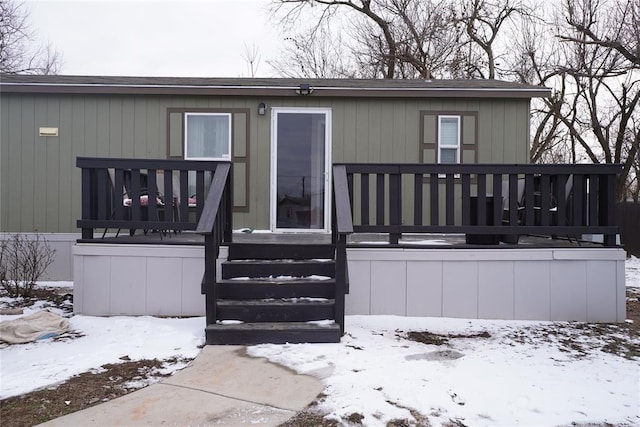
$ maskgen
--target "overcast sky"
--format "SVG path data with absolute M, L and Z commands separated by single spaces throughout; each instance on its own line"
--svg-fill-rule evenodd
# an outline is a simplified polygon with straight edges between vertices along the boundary
M 64 56 L 61 74 L 90 75 L 172 76 L 204 76 L 229 77 L 250 76 L 243 55 L 246 46 L 256 46 L 262 56 L 257 76 L 275 76 L 265 60 L 276 57 L 283 38 L 267 10 L 269 0 L 28 0 L 26 4 L 30 14 L 30 23 L 41 43 L 49 42 Z

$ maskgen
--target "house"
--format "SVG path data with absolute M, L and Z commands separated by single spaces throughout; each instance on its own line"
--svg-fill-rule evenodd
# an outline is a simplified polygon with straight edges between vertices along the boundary
M 131 208 L 121 209 L 105 188 L 123 188 L 123 170 L 130 170 L 164 195 L 162 205 L 150 204 L 144 210 L 145 230 L 194 230 L 210 210 L 205 201 L 215 185 L 215 165 L 232 164 L 219 189 L 229 203 L 224 227 L 270 230 L 274 235 L 305 240 L 338 235 L 331 211 L 341 209 L 359 232 L 389 233 L 391 245 L 349 244 L 347 312 L 501 318 L 537 318 L 575 320 L 623 320 L 624 251 L 610 242 L 615 226 L 607 206 L 614 167 L 528 165 L 530 98 L 550 96 L 548 88 L 491 80 L 360 80 L 169 78 L 2 75 L 0 85 L 2 124 L 0 224 L 1 232 L 44 232 L 58 246 L 60 259 L 51 277 L 76 280 L 76 308 L 88 314 L 202 314 L 205 299 L 197 292 L 204 269 L 202 244 L 176 244 L 189 238 L 168 236 L 158 245 L 117 244 L 94 238 L 93 230 L 108 224 L 126 229 L 128 222 L 144 218 L 138 199 L 141 179 L 135 180 Z M 453 244 L 450 251 L 430 245 L 400 244 L 399 239 L 408 232 L 493 234 L 502 224 L 501 234 L 604 233 L 606 247 L 558 247 L 557 241 L 537 247 L 521 245 L 476 247 Z M 517 180 L 526 181 L 527 205 L 520 216 L 515 195 Z M 469 209 L 471 199 L 488 209 L 476 209 L 470 222 Z M 170 279 L 180 284 L 167 292 L 162 282 Z M 575 181 L 570 204 L 565 183 Z M 543 271 L 542 292 L 532 290 Z M 511 217 L 505 225 L 500 220 L 511 205 Z M 101 291 L 82 285 L 99 280 Z M 577 297 L 579 302 L 566 309 L 566 301 Z M 193 207 L 177 201 L 191 196 Z M 126 291 L 131 296 L 126 301 L 116 295 Z M 107 175 L 108 169 L 117 171 L 112 181 Z M 165 296 L 152 301 L 147 298 L 157 293 Z M 398 281 L 401 291 L 387 286 Z M 221 238 L 223 259 L 226 239 Z M 434 278 L 427 286 L 422 278 Z

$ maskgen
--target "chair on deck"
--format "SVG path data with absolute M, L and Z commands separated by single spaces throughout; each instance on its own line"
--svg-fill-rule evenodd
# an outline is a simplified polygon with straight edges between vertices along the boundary
M 570 222 L 570 199 L 573 188 L 573 175 L 569 175 L 565 184 L 565 197 L 564 201 L 565 213 L 566 217 L 564 218 L 566 222 Z M 551 224 L 558 225 L 559 221 L 558 210 L 558 201 L 555 201 L 552 208 L 550 208 L 551 220 Z M 570 241 L 572 240 L 572 236 L 566 235 L 567 239 Z M 557 238 L 556 235 L 552 235 L 553 240 Z M 574 236 L 575 240 L 579 243 L 579 239 Z
M 182 202 L 180 180 L 178 175 L 174 173 L 171 173 L 171 192 L 172 200 L 169 202 L 165 197 L 165 202 L 166 206 L 171 206 L 171 214 L 174 221 L 183 221 L 180 217 L 180 207 Z M 168 193 L 165 189 L 165 171 L 159 170 L 156 173 L 156 180 L 158 191 L 166 196 Z M 188 197 L 187 201 L 189 209 L 196 209 L 196 202 L 195 197 Z
M 122 205 L 126 212 L 125 216 L 131 217 L 131 210 L 133 203 L 131 195 L 131 171 L 127 170 L 123 170 L 123 185 L 121 190 L 122 198 Z M 111 168 L 108 168 L 109 181 L 114 195 L 112 199 L 114 203 L 120 203 L 120 197 L 115 187 L 115 169 Z M 139 203 L 140 207 L 144 207 L 146 209 L 149 205 L 149 191 L 146 185 L 140 187 Z M 159 220 L 159 211 L 164 209 L 164 203 L 159 192 L 156 189 L 155 193 L 156 215 L 156 219 Z M 110 219 L 114 218 L 116 209 L 114 205 Z M 106 227 L 101 238 L 104 238 L 108 230 Z M 135 229 L 130 229 L 130 235 L 135 235 Z M 120 231 L 120 227 L 116 233 L 116 237 L 118 237 Z M 143 232 L 146 234 L 149 230 L 144 228 Z

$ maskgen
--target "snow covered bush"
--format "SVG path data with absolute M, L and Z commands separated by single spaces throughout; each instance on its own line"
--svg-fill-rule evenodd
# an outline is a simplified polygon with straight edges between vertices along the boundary
M 37 232 L 35 235 L 27 237 L 21 234 L 14 234 L 0 241 L 0 284 L 12 297 L 30 297 L 35 283 L 42 275 L 46 269 L 54 260 L 55 250 L 51 248 L 45 238 Z

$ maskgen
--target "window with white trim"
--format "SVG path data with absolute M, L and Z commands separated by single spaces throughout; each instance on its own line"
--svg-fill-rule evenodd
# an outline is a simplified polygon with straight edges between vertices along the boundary
M 460 139 L 461 120 L 460 116 L 452 116 L 440 115 L 438 118 L 438 163 L 451 164 L 455 164 L 460 163 Z
M 227 113 L 185 113 L 184 141 L 185 145 L 184 154 L 184 159 L 195 160 L 214 160 L 231 161 L 231 114 Z

